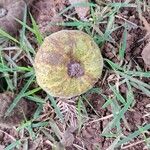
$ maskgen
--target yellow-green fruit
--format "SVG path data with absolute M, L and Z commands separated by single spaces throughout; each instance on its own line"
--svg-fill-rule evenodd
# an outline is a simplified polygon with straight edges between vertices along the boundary
M 51 95 L 55 97 L 70 98 L 75 96 L 80 95 L 90 89 L 97 82 L 101 75 L 103 66 L 103 59 L 99 48 L 93 40 L 89 35 L 83 32 L 75 30 L 61 30 L 61 31 L 54 33 L 47 37 L 45 39 L 43 43 L 37 53 L 35 59 L 35 69 L 37 81 L 41 88 Z

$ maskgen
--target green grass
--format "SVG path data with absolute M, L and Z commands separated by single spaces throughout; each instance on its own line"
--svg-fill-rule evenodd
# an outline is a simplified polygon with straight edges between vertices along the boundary
M 146 4 L 141 1 L 136 1 L 136 3 L 131 3 L 127 2 L 121 3 L 110 3 L 99 2 L 103 5 L 101 6 L 91 3 L 85 4 L 90 6 L 89 20 L 85 21 L 79 20 L 73 16 L 70 16 L 68 22 L 59 23 L 50 25 L 64 26 L 66 28 L 72 27 L 70 28 L 81 30 L 89 34 L 94 39 L 97 44 L 101 47 L 107 42 L 117 45 L 118 51 L 117 58 L 118 56 L 118 63 L 111 61 L 113 60 L 104 59 L 104 72 L 109 72 L 109 76 L 113 75 L 115 83 L 104 80 L 112 95 L 106 95 L 104 89 L 96 86 L 83 95 L 79 96 L 75 105 L 77 113 L 76 119 L 78 124 L 78 134 L 80 134 L 84 125 L 87 124 L 90 119 L 95 120 L 102 117 L 93 105 L 88 96 L 91 95 L 100 95 L 105 101 L 101 109 L 111 109 L 112 117 L 104 128 L 100 136 L 104 136 L 107 138 L 112 138 L 113 141 L 107 150 L 121 146 L 131 142 L 135 138 L 142 136 L 146 145 L 149 145 L 149 138 L 145 137 L 145 132 L 149 132 L 150 124 L 144 124 L 139 127 L 137 131 L 133 132 L 126 136 L 123 134 L 122 123 L 130 131 L 130 127 L 125 117 L 125 113 L 132 110 L 136 103 L 135 97 L 138 93 L 145 95 L 150 96 L 150 85 L 144 81 L 144 78 L 150 78 L 150 72 L 144 70 L 137 65 L 134 69 L 125 64 L 125 53 L 127 42 L 127 36 L 129 27 L 128 25 L 129 21 L 125 21 L 122 25 L 118 26 L 116 22 L 117 15 L 120 11 L 120 9 L 126 7 L 137 8 L 137 12 L 142 13 L 141 6 L 145 6 L 145 9 L 150 9 Z M 11 150 L 14 148 L 18 149 L 22 146 L 27 150 L 29 139 L 35 140 L 42 133 L 50 142 L 53 149 L 60 148 L 60 142 L 62 139 L 62 134 L 58 126 L 58 122 L 65 124 L 67 128 L 69 125 L 64 121 L 65 119 L 61 108 L 58 107 L 58 102 L 51 96 L 43 92 L 43 90 L 37 85 L 33 66 L 36 49 L 31 43 L 26 34 L 30 31 L 34 36 L 33 38 L 36 42 L 36 47 L 39 47 L 42 43 L 44 38 L 40 32 L 37 24 L 33 16 L 29 13 L 32 25 L 31 26 L 27 25 L 27 10 L 26 8 L 23 21 L 17 20 L 22 26 L 22 29 L 20 33 L 20 37 L 16 38 L 10 35 L 1 29 L 0 30 L 0 42 L 4 40 L 10 45 L 8 46 L 2 44 L 0 47 L 0 78 L 3 78 L 7 84 L 7 91 L 11 91 L 15 93 L 15 98 L 5 114 L 7 116 L 12 112 L 20 100 L 24 99 L 35 102 L 37 106 L 36 110 L 30 120 L 25 119 L 17 129 L 18 132 L 28 133 L 28 136 L 21 139 L 18 139 L 6 147 L 5 150 Z M 42 117 L 43 109 L 43 105 L 47 104 L 48 101 L 51 105 L 54 112 L 54 118 L 48 118 L 45 120 L 37 120 Z M 112 33 L 121 29 L 122 27 L 124 30 L 121 43 L 116 43 L 112 36 Z M 76 6 L 85 6 L 84 2 L 67 7 L 58 15 L 67 16 L 66 12 Z M 122 84 L 126 85 L 127 91 L 124 96 L 118 89 Z M 19 65 L 16 60 L 23 56 L 26 62 L 26 63 Z M 16 54 L 12 57 L 9 55 L 13 50 Z M 93 115 L 89 114 L 88 109 L 93 110 Z M 104 25 L 104 29 L 99 28 L 100 25 Z M 15 51 L 14 47 L 19 51 Z M 81 146 L 75 145 L 79 148 Z M 5 53 L 6 49 L 8 53 Z M 5 92 L 5 89 L 1 89 Z

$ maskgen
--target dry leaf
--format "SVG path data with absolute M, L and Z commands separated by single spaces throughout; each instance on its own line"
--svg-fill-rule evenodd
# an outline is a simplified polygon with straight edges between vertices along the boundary
M 84 20 L 86 16 L 87 15 L 89 10 L 90 10 L 89 6 L 75 6 L 76 13 L 77 13 L 80 18 L 80 19 Z M 70 4 L 72 5 L 78 3 L 84 3 L 82 4 L 86 3 L 84 4 L 88 3 L 88 0 L 69 0 Z

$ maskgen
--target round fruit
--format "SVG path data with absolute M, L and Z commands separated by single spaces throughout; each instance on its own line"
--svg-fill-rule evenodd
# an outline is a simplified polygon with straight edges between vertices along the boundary
M 61 30 L 46 37 L 43 43 L 39 49 L 36 55 L 35 60 L 35 66 L 34 64 L 37 82 L 41 88 L 51 95 L 55 97 L 70 98 L 75 96 L 80 95 L 90 89 L 97 82 L 101 75 L 103 66 L 103 59 L 99 48 L 97 45 L 89 35 L 81 31 L 73 30 Z

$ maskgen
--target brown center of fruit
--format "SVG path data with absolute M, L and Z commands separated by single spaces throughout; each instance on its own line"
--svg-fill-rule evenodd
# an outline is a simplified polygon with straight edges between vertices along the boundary
M 80 77 L 84 75 L 84 69 L 79 62 L 74 61 L 70 61 L 67 66 L 68 71 L 68 75 L 72 78 L 75 77 L 76 78 Z
M 2 7 L 0 7 L 0 18 L 1 18 L 7 15 L 8 12 L 7 9 L 6 9 Z

